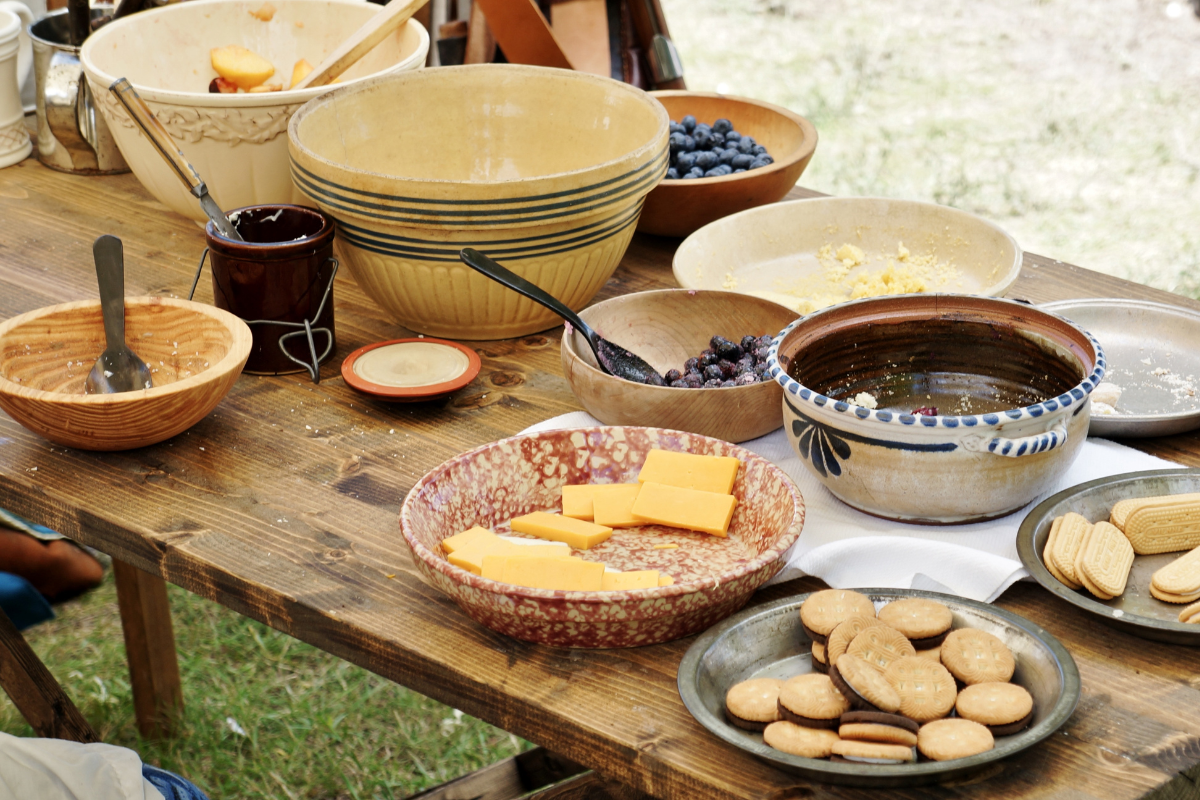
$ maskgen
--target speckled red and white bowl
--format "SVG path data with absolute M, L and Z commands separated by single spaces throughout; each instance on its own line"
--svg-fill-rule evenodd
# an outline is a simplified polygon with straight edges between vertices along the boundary
M 492 443 L 455 457 L 424 476 L 407 496 L 401 511 L 401 528 L 419 570 L 433 585 L 450 595 L 476 622 L 516 638 L 555 646 L 597 648 L 640 646 L 672 640 L 703 630 L 740 609 L 757 588 L 781 570 L 804 525 L 805 508 L 800 491 L 786 474 L 772 463 L 736 445 L 691 433 L 642 427 L 597 427 L 526 434 Z M 488 580 L 448 563 L 439 542 L 476 524 L 509 536 L 511 518 L 537 510 L 559 511 L 563 484 L 635 482 L 647 452 L 655 448 L 740 458 L 743 464 L 732 491 L 739 501 L 726 538 L 653 525 L 616 531 L 608 541 L 575 555 L 619 569 L 659 569 L 675 578 L 675 585 L 619 592 L 598 592 L 531 589 Z M 654 549 L 663 543 L 680 545 L 673 549 Z

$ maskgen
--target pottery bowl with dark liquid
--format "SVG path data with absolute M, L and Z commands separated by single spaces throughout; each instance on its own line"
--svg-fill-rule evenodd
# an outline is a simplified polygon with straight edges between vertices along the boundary
M 864 512 L 902 522 L 952 524 L 986 520 L 1013 512 L 1056 484 L 1076 457 L 1087 435 L 1091 392 L 1106 370 L 1100 343 L 1069 321 L 1019 302 L 968 295 L 919 294 L 867 299 L 841 304 L 803 317 L 783 330 L 770 351 L 769 374 L 783 386 L 783 424 L 791 444 L 808 469 L 838 498 Z M 912 413 L 920 408 L 935 414 Z

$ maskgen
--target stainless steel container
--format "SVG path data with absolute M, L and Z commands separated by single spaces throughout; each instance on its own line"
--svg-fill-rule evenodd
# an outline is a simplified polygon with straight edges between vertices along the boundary
M 37 158 L 47 166 L 58 171 L 85 174 L 107 174 L 127 172 L 128 168 L 95 104 L 87 83 L 83 80 L 78 47 L 70 46 L 66 8 L 49 13 L 30 27 L 30 36 L 33 41 L 37 124 Z M 112 15 L 113 5 L 96 5 L 90 10 L 93 18 Z

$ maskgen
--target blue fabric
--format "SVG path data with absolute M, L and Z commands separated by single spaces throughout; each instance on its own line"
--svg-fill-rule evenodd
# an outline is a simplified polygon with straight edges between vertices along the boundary
M 166 800 L 208 800 L 207 796 L 195 785 L 183 778 L 173 773 L 143 763 L 142 770 L 143 777 L 162 793 Z
M 0 608 L 9 618 L 18 630 L 23 630 L 38 623 L 52 619 L 55 615 L 49 603 L 25 578 L 6 572 L 0 572 Z
M 29 534 L 43 541 L 48 541 L 65 538 L 61 534 L 46 527 L 32 522 L 0 507 L 0 525 Z

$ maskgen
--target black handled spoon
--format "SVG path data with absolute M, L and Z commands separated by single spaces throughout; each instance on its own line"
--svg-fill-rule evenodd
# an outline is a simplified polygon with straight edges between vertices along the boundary
M 460 259 L 471 268 L 551 310 L 584 334 L 602 370 L 607 373 L 634 382 L 659 386 L 666 386 L 662 376 L 643 359 L 622 347 L 602 337 L 582 320 L 574 311 L 539 287 L 520 277 L 477 250 L 465 248 L 460 251 Z

